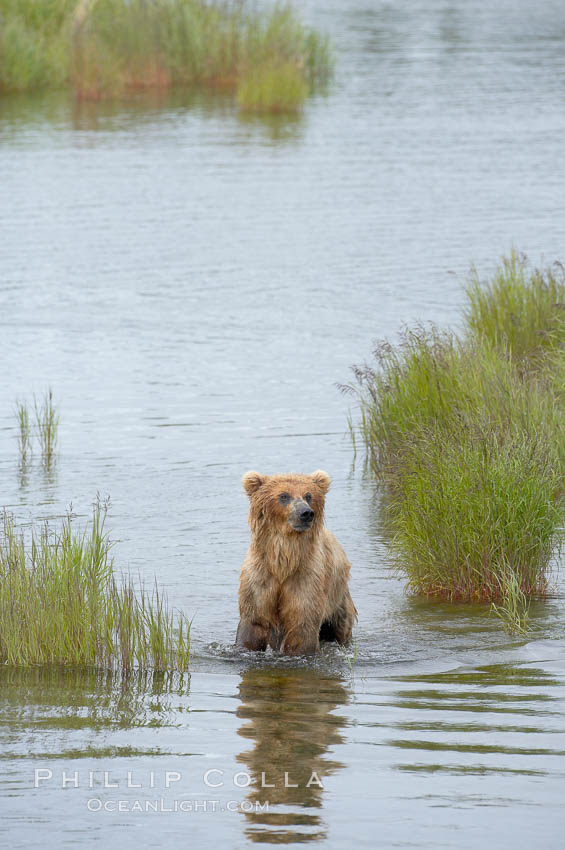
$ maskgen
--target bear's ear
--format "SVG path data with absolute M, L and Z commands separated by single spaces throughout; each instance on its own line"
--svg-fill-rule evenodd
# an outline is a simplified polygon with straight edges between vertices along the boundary
M 242 483 L 245 490 L 250 498 L 262 485 L 266 480 L 266 476 L 262 475 L 255 471 L 249 471 L 242 477 Z
M 316 484 L 322 491 L 325 495 L 329 489 L 331 483 L 331 479 L 327 472 L 321 470 L 317 470 L 310 476 Z

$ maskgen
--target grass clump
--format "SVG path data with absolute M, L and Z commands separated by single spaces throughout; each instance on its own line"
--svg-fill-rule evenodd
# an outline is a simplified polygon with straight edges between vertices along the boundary
M 384 342 L 374 350 L 375 363 L 354 368 L 355 382 L 347 388 L 355 392 L 360 406 L 359 433 L 368 464 L 381 481 L 387 495 L 385 516 L 392 531 L 395 562 L 408 577 L 408 587 L 415 593 L 447 599 L 490 601 L 508 629 L 521 632 L 526 626 L 528 599 L 546 594 L 551 560 L 561 544 L 564 507 L 565 329 L 561 304 L 565 304 L 565 281 L 561 267 L 531 271 L 523 258 L 513 254 L 498 270 L 491 281 L 481 286 L 475 276 L 468 288 L 464 332 L 459 336 L 421 327 L 405 330 L 397 346 Z
M 489 421 L 472 428 L 464 435 L 448 434 L 440 427 L 414 437 L 406 448 L 398 485 L 391 502 L 391 522 L 398 565 L 406 572 L 410 589 L 416 593 L 452 600 L 488 601 L 514 599 L 518 593 L 526 597 L 543 595 L 547 588 L 547 569 L 559 539 L 563 502 L 560 495 L 561 477 L 551 443 L 515 427 L 499 433 Z
M 34 423 L 35 427 L 32 426 L 29 409 L 25 401 L 17 401 L 15 411 L 17 420 L 19 456 L 21 465 L 26 466 L 33 453 L 33 436 L 38 440 L 42 463 L 46 468 L 50 468 L 56 455 L 58 440 L 59 417 L 51 388 L 49 388 L 40 403 L 34 395 L 33 403 Z
M 26 403 L 18 401 L 16 405 L 16 414 L 18 425 L 18 445 L 20 462 L 23 466 L 27 463 L 32 454 L 32 434 L 29 413 Z
M 68 38 L 65 31 L 65 23 L 72 11 L 75 4 L 74 0 L 3 0 L 0 15 L 0 91 L 20 91 L 62 87 L 70 77 L 71 57 Z
M 295 111 L 301 107 L 307 95 L 307 84 L 300 69 L 292 63 L 288 62 L 283 65 L 268 65 L 264 67 L 253 67 L 239 82 L 237 90 L 237 97 L 239 105 L 245 110 L 263 112 L 288 112 Z
M 465 312 L 466 323 L 470 333 L 488 341 L 499 353 L 509 358 L 521 368 L 528 370 L 543 367 L 547 362 L 548 354 L 561 351 L 565 343 L 565 270 L 562 265 L 557 263 L 551 268 L 530 270 L 524 256 L 514 251 L 502 264 L 490 282 L 482 285 L 475 273 L 467 288 L 468 303 Z
M 54 402 L 52 390 L 49 388 L 44 397 L 42 404 L 38 405 L 37 401 L 34 396 L 34 407 L 36 422 L 37 433 L 39 441 L 42 460 L 45 466 L 50 467 L 54 459 L 58 441 L 58 435 L 59 417 Z
M 0 660 L 5 663 L 22 665 L 47 664 L 88 665 L 107 668 L 118 668 L 126 672 L 134 668 L 183 670 L 188 667 L 190 644 L 190 625 L 185 616 L 171 611 L 163 594 L 156 585 L 151 594 L 142 586 L 137 590 L 129 576 L 118 582 L 114 575 L 110 541 L 105 531 L 106 508 L 98 502 L 95 506 L 90 527 L 81 533 L 75 533 L 70 515 L 64 520 L 60 533 L 52 533 L 47 524 L 26 543 L 24 535 L 17 531 L 13 518 L 4 512 L 0 540 Z
M 374 349 L 375 365 L 354 366 L 355 384 L 345 388 L 355 392 L 361 415 L 358 431 L 369 463 L 375 474 L 390 488 L 394 487 L 402 471 L 405 454 L 416 434 L 420 446 L 423 432 L 438 435 L 440 428 L 444 437 L 459 439 L 480 425 L 501 433 L 510 426 L 545 435 L 550 439 L 563 428 L 547 376 L 540 374 L 524 380 L 510 359 L 502 356 L 488 341 L 473 337 L 462 340 L 453 334 L 440 332 L 435 328 L 418 327 L 403 330 L 398 346 L 384 341 Z
M 294 10 L 287 3 L 261 10 L 242 0 L 224 3 L 199 0 L 44 0 L 18 2 L 7 0 L 4 33 L 0 38 L 0 88 L 12 91 L 71 83 L 78 97 L 92 99 L 123 96 L 137 90 L 199 84 L 225 87 L 234 91 L 242 108 L 264 111 L 295 111 L 314 89 L 328 80 L 332 70 L 332 56 L 327 38 L 304 25 Z

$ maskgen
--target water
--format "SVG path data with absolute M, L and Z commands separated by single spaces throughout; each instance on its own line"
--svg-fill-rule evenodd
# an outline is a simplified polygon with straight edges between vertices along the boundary
M 350 402 L 334 385 L 347 380 L 349 365 L 369 357 L 372 341 L 417 318 L 456 327 L 466 272 L 473 261 L 485 275 L 514 244 L 536 261 L 563 258 L 565 12 L 560 2 L 349 2 L 305 2 L 306 17 L 331 32 L 338 51 L 337 81 L 295 120 L 241 118 L 227 98 L 182 93 L 123 104 L 76 105 L 64 94 L 4 98 L 0 104 L 0 324 L 3 344 L 0 417 L 0 500 L 22 520 L 60 517 L 68 505 L 85 521 L 96 493 L 108 495 L 117 564 L 149 580 L 156 574 L 174 603 L 193 618 L 194 659 L 190 679 L 141 677 L 128 682 L 78 671 L 4 670 L 0 671 L 1 839 L 6 847 L 84 845 L 158 846 L 187 838 L 198 847 L 319 841 L 330 846 L 469 847 L 511 847 L 530 838 L 545 847 L 562 847 L 565 732 L 565 639 L 562 582 L 549 602 L 535 606 L 528 641 L 510 639 L 483 607 L 436 605 L 408 598 L 390 567 L 378 516 L 379 493 L 352 463 L 345 423 Z M 331 649 L 311 663 L 245 657 L 234 652 L 238 573 L 248 542 L 242 472 L 311 471 L 321 466 L 333 476 L 326 517 L 353 562 L 351 590 L 359 611 L 355 655 Z M 61 453 L 50 475 L 35 461 L 23 473 L 18 467 L 13 404 L 50 385 L 61 405 Z M 135 803 L 159 805 L 164 811 L 136 811 Z M 174 812 L 175 800 L 199 809 Z

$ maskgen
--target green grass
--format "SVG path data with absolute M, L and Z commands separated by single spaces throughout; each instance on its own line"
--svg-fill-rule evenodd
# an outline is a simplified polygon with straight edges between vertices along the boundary
M 491 281 L 482 285 L 475 274 L 467 288 L 468 305 L 465 311 L 466 323 L 470 333 L 488 341 L 502 354 L 512 359 L 520 368 L 531 370 L 546 365 L 548 353 L 562 350 L 565 343 L 565 270 L 560 264 L 541 270 L 530 270 L 525 257 L 514 252 L 509 258 L 505 259 Z
M 72 86 L 78 97 L 92 99 L 126 96 L 137 90 L 186 85 L 218 86 L 232 90 L 243 108 L 258 111 L 295 111 L 316 88 L 326 83 L 331 76 L 333 60 L 328 38 L 305 26 L 290 4 L 279 4 L 262 11 L 247 1 L 219 3 L 194 0 L 37 0 L 5 0 L 4 26 L 0 32 L 0 89 L 9 91 Z
M 290 112 L 298 110 L 302 105 L 308 93 L 307 84 L 300 68 L 288 61 L 286 64 L 251 68 L 249 72 L 244 77 L 240 79 L 237 90 L 237 99 L 240 106 L 245 110 L 259 112 Z
M 70 44 L 66 27 L 66 23 L 75 5 L 74 0 L 3 0 L 1 11 L 0 40 L 0 91 L 21 91 L 48 88 L 58 88 L 64 85 L 70 77 L 71 63 Z
M 528 598 L 546 593 L 550 561 L 558 546 L 564 505 L 560 495 L 561 475 L 551 443 L 517 428 L 498 433 L 487 420 L 482 427 L 480 423 L 464 435 L 447 435 L 441 426 L 412 439 L 406 449 L 397 488 L 389 506 L 397 565 L 408 575 L 409 588 L 415 593 L 453 600 L 503 600 L 515 597 L 517 592 Z
M 18 443 L 20 462 L 24 467 L 33 454 L 33 436 L 38 440 L 41 459 L 44 466 L 49 469 L 52 465 L 57 452 L 59 417 L 55 404 L 52 389 L 49 387 L 40 403 L 34 395 L 33 402 L 34 426 L 32 426 L 29 409 L 25 401 L 17 401 L 15 410 L 18 430 Z
M 507 631 L 512 634 L 524 634 L 528 631 L 529 625 L 530 595 L 529 597 L 520 584 L 520 578 L 512 568 L 508 567 L 503 575 L 502 584 L 501 605 L 491 601 L 491 610 L 499 617 Z
M 13 665 L 52 664 L 84 665 L 128 671 L 135 668 L 162 670 L 184 670 L 188 668 L 190 645 L 190 624 L 183 614 L 175 614 L 168 606 L 166 598 L 156 585 L 150 592 L 141 585 L 137 588 L 131 578 L 115 579 L 111 554 L 112 545 L 105 531 L 105 508 L 97 502 L 89 528 L 81 532 L 75 532 L 70 514 L 63 522 L 59 532 L 55 533 L 46 524 L 27 541 L 23 533 L 18 531 L 11 516 L 4 512 L 0 540 L 0 661 Z
M 40 454 L 44 466 L 51 467 L 56 454 L 58 439 L 59 416 L 57 412 L 51 388 L 49 388 L 40 403 L 34 395 L 33 408 L 35 423 L 35 427 L 32 426 L 29 410 L 25 401 L 17 401 L 15 411 L 18 429 L 18 446 L 21 465 L 26 465 L 33 453 L 33 441 L 34 433 L 39 444 Z
M 20 463 L 26 465 L 32 454 L 32 434 L 29 413 L 26 403 L 18 401 L 16 405 L 16 415 L 18 423 L 18 444 Z
M 51 387 L 46 393 L 40 406 L 34 396 L 34 408 L 37 434 L 40 446 L 41 455 L 43 463 L 47 467 L 51 467 L 56 452 L 58 441 L 58 434 L 59 418 L 55 406 Z
M 480 421 L 489 423 L 491 429 L 500 430 L 511 426 L 546 434 L 549 439 L 564 429 L 547 374 L 538 374 L 525 381 L 509 358 L 503 356 L 485 340 L 473 338 L 461 340 L 454 335 L 419 326 L 404 331 L 397 347 L 383 342 L 374 349 L 375 364 L 354 367 L 355 383 L 346 388 L 355 393 L 360 408 L 360 420 L 357 436 L 364 446 L 366 457 L 373 471 L 389 487 L 393 487 L 411 437 L 424 429 L 441 428 L 446 436 L 462 437 Z
M 386 523 L 393 533 L 392 550 L 395 562 L 407 577 L 410 591 L 436 598 L 490 601 L 508 629 L 521 632 L 526 628 L 528 599 L 546 594 L 552 559 L 561 544 L 564 514 L 565 442 L 565 327 L 564 322 L 565 282 L 561 266 L 531 271 L 524 259 L 515 254 L 503 262 L 491 281 L 481 285 L 475 276 L 467 288 L 464 332 L 459 336 L 420 326 L 404 331 L 397 346 L 384 342 L 374 349 L 374 362 L 354 369 L 355 380 L 347 389 L 355 392 L 361 416 L 353 437 L 364 446 L 366 463 L 378 477 L 385 491 Z

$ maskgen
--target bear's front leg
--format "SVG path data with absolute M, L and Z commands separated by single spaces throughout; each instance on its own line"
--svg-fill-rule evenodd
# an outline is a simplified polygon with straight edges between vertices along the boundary
M 240 620 L 236 635 L 236 646 L 255 651 L 262 651 L 266 649 L 271 633 L 274 616 L 273 612 L 274 606 L 273 579 L 269 576 L 265 579 L 260 570 L 258 576 L 252 565 L 245 563 L 242 569 L 239 594 L 239 606 Z
M 319 651 L 319 634 L 323 616 L 324 597 L 318 582 L 311 580 L 315 577 L 302 574 L 290 577 L 281 590 L 279 608 L 280 627 L 283 638 L 280 649 L 282 653 L 289 655 L 312 655 Z
M 297 627 L 286 633 L 281 646 L 281 653 L 292 656 L 305 655 L 312 655 L 319 652 L 319 643 L 318 632 L 314 631 L 310 628 L 305 628 Z
M 267 628 L 256 623 L 251 623 L 242 618 L 239 623 L 236 635 L 236 647 L 243 648 L 254 651 L 263 651 L 266 649 L 269 632 Z

